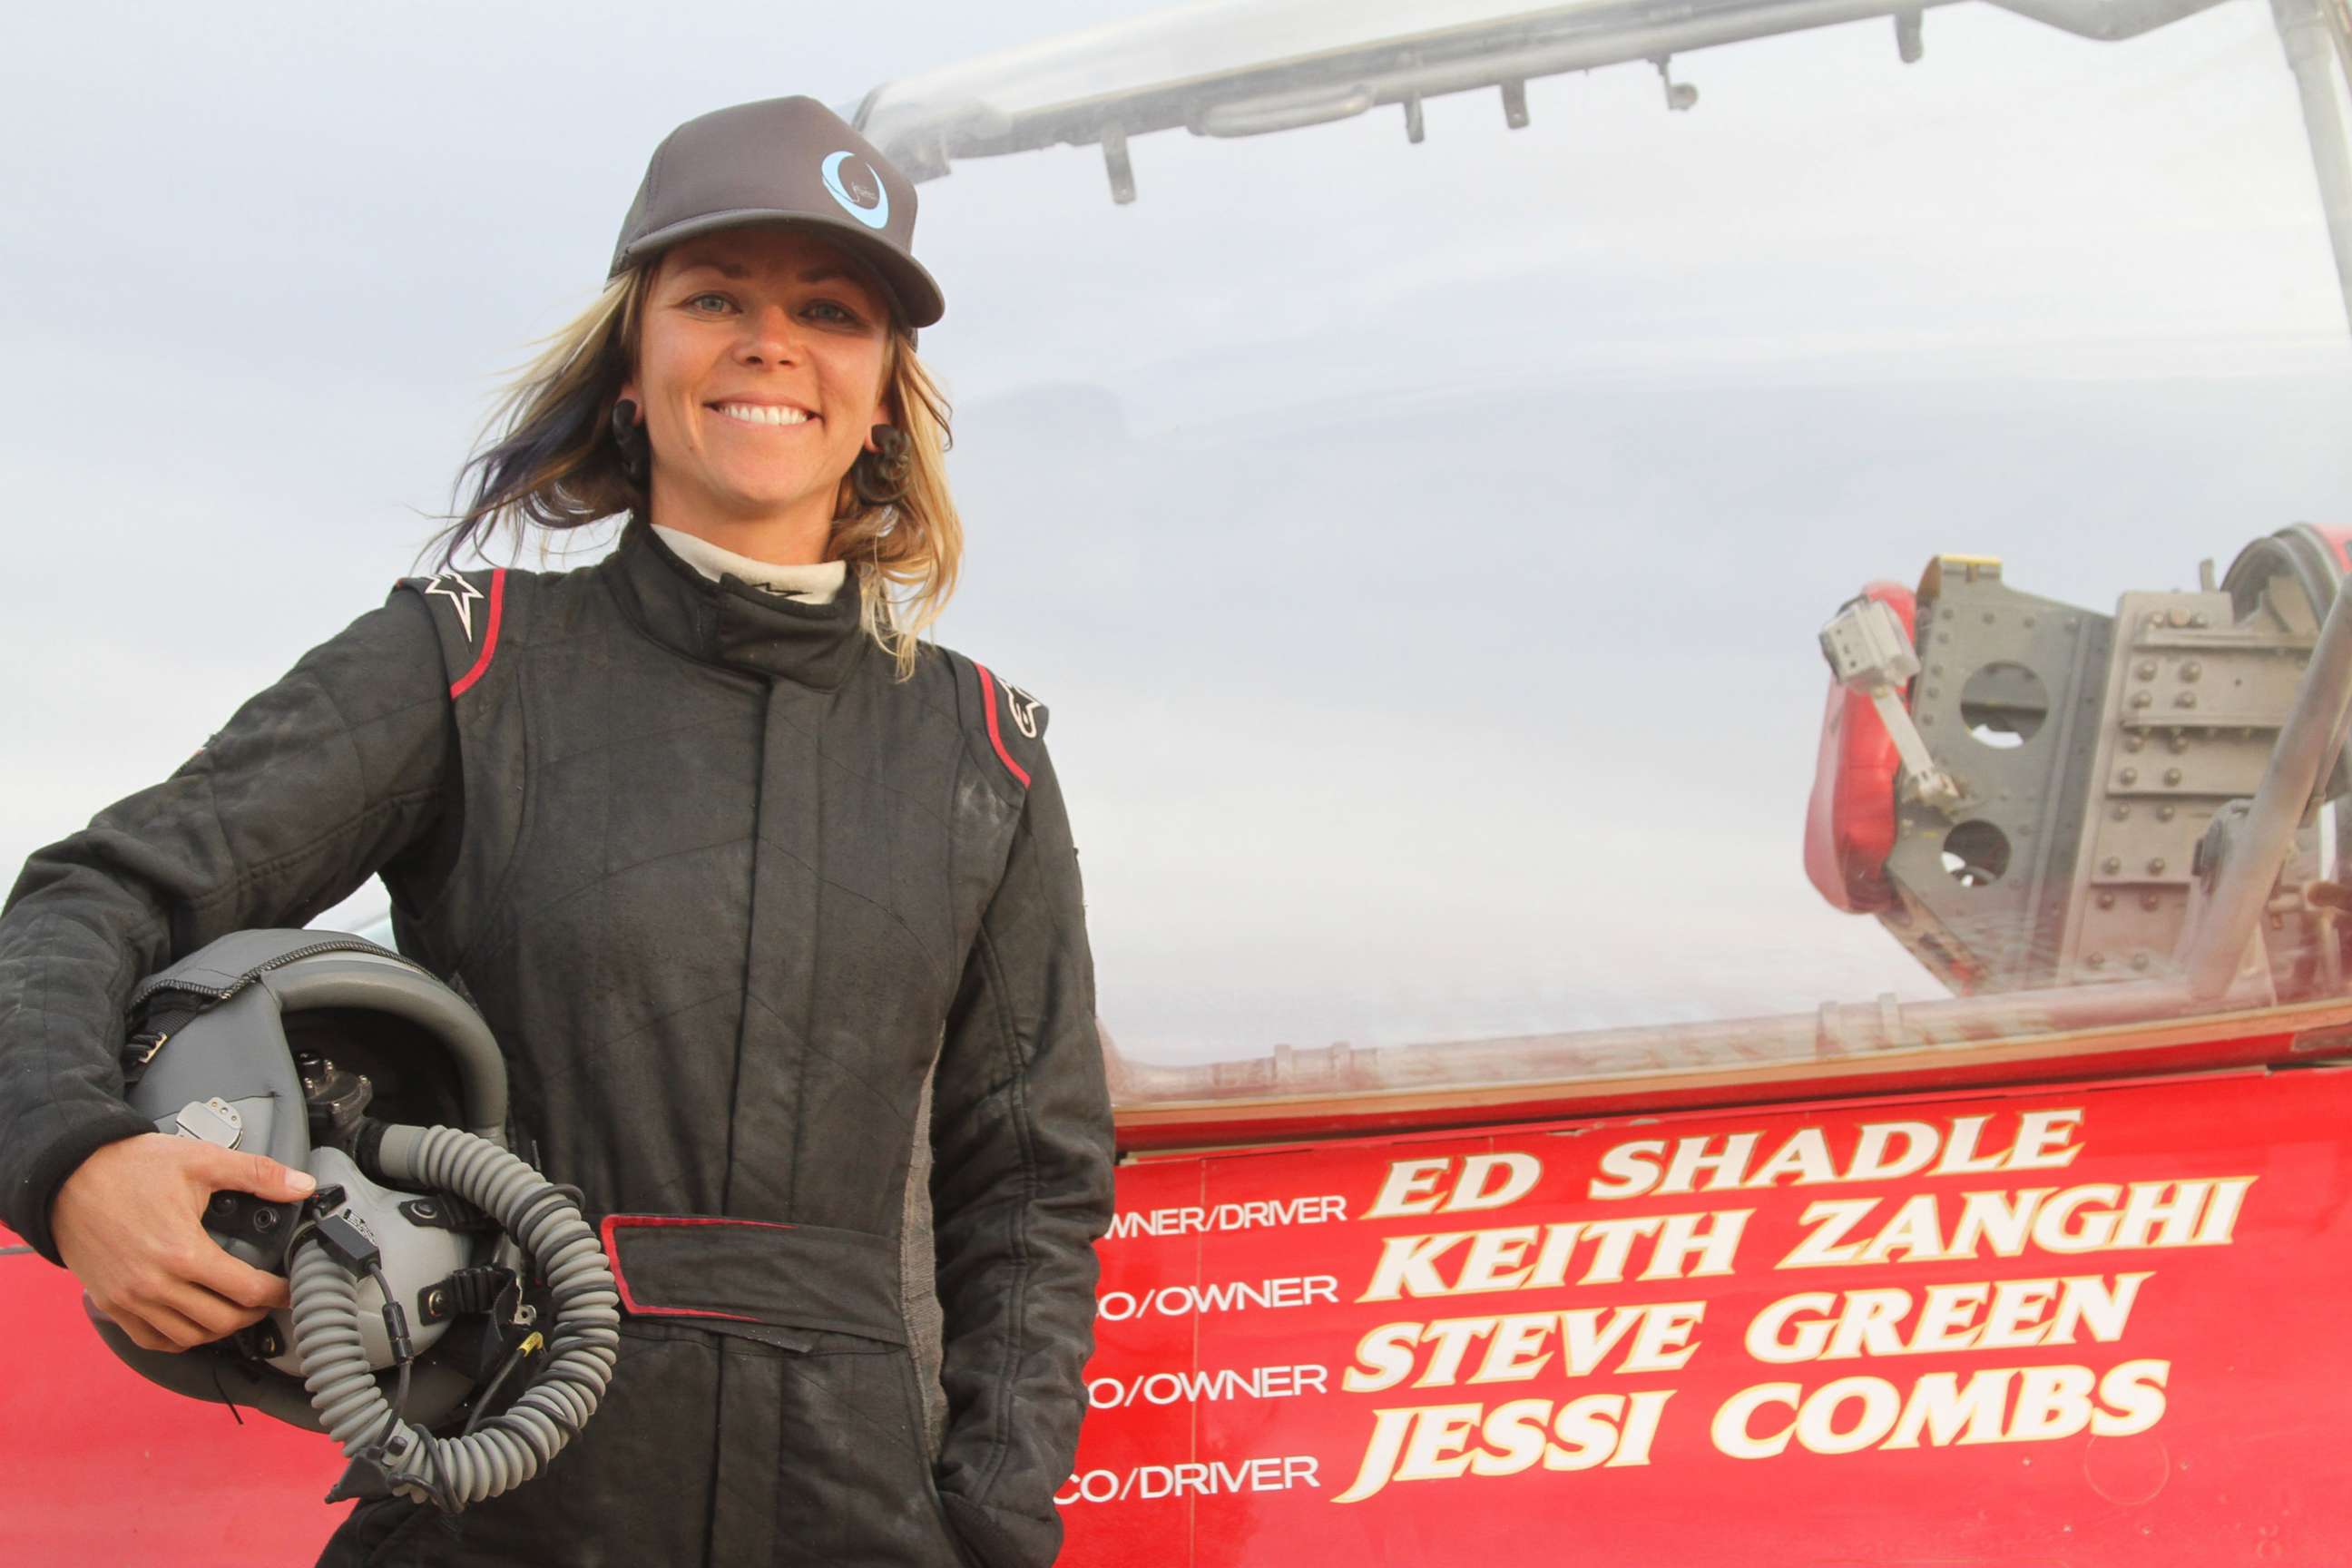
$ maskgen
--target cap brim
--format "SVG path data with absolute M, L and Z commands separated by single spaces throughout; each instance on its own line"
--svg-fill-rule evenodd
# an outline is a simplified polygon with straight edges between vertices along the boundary
M 616 258 L 611 275 L 648 259 L 677 242 L 708 233 L 762 224 L 784 224 L 820 230 L 829 238 L 839 241 L 878 272 L 894 295 L 907 326 L 928 328 L 944 315 L 944 298 L 936 281 L 922 266 L 905 253 L 877 238 L 871 231 L 847 219 L 799 211 L 740 209 L 698 216 L 651 232 L 632 242 Z

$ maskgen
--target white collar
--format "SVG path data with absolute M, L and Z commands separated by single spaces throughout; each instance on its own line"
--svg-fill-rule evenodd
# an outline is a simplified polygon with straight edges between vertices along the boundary
M 722 575 L 732 576 L 758 588 L 819 605 L 831 604 L 845 580 L 846 563 L 839 560 L 814 564 L 782 564 L 763 562 L 734 552 L 695 535 L 656 523 L 652 530 L 672 552 L 707 578 L 717 582 Z

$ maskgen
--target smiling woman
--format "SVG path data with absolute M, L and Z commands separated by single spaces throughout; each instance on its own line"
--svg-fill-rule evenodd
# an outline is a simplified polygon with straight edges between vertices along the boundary
M 634 371 L 619 390 L 624 419 L 642 424 L 657 456 L 652 473 L 652 510 L 664 522 L 742 553 L 783 563 L 822 562 L 832 542 L 839 484 L 864 451 L 880 456 L 881 439 L 894 435 L 886 372 L 892 354 L 887 292 L 831 243 L 785 227 L 727 231 L 684 242 L 666 255 L 651 277 Z
M 916 209 L 910 186 L 895 208 L 873 162 L 828 157 L 795 210 L 770 205 L 698 213 L 651 201 L 652 174 L 625 229 L 607 286 L 591 307 L 549 340 L 493 416 L 502 433 L 469 461 L 470 495 L 441 542 L 444 568 L 505 525 L 565 530 L 627 512 L 733 557 L 784 566 L 844 563 L 857 590 L 861 624 L 909 673 L 919 638 L 944 609 L 959 576 L 963 531 L 946 479 L 950 408 L 916 352 L 917 331 L 944 310 L 937 286 L 904 249 Z M 703 147 L 737 181 L 772 176 L 727 165 L 740 148 Z M 714 135 L 693 121 L 677 136 L 710 142 Z
M 514 1086 L 509 1140 L 602 1222 L 622 1350 L 603 1405 L 542 1476 L 441 1516 L 451 1492 L 371 1463 L 436 1449 L 385 1426 L 354 1471 L 379 1482 L 326 1548 L 331 1564 L 830 1561 L 918 1568 L 1045 1568 L 1061 1539 L 1053 1494 L 1071 1469 L 1111 1184 L 1111 1129 L 1076 860 L 1036 704 L 971 660 L 919 639 L 953 588 L 961 536 L 940 465 L 948 416 L 913 347 L 944 303 L 910 253 L 915 188 L 850 127 L 810 99 L 740 105 L 686 123 L 656 152 L 599 298 L 511 391 L 434 577 L 411 581 L 246 706 L 179 773 L 32 858 L 0 927 L 0 1219 L 68 1268 L 142 1349 L 185 1350 L 249 1326 L 284 1298 L 281 1281 L 228 1259 L 199 1227 L 222 1172 L 124 1104 L 119 1055 L 132 982 L 236 930 L 302 924 L 380 872 L 403 952 L 464 988 L 495 1034 Z M 457 571 L 456 554 L 506 526 L 572 527 L 626 512 L 615 553 L 581 572 Z M 290 1203 L 299 1173 L 244 1154 L 247 1191 Z M 494 1379 L 466 1419 L 506 1420 Z M 503 1308 L 489 1330 L 524 1342 L 523 1314 Z

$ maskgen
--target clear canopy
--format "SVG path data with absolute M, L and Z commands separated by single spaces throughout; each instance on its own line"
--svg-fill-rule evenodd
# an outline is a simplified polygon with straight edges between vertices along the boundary
M 1131 1101 L 1832 1061 L 1852 1050 L 2040 1035 L 2209 1008 L 2302 1006 L 2341 992 L 2335 812 L 2346 681 L 2318 630 L 2344 572 L 2352 358 L 2289 28 L 2255 3 L 1887 5 L 1312 4 L 1202 4 L 878 87 L 861 106 L 867 132 L 921 175 L 926 254 L 952 303 L 926 354 L 950 368 L 974 597 L 1054 584 L 1052 616 L 995 641 L 998 661 L 1045 698 L 1084 857 L 1105 1016 Z

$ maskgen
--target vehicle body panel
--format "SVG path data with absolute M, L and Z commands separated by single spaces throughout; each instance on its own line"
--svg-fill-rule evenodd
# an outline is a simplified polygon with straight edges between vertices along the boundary
M 1440 1565 L 1551 1560 L 1677 1564 L 2340 1561 L 2352 1547 L 2352 1481 L 2334 1464 L 2335 1402 L 2352 1357 L 2336 1325 L 2352 1270 L 2346 1247 L 2352 1074 L 2335 1068 L 2004 1089 L 1976 1095 L 1526 1125 L 1144 1159 L 1122 1170 L 1119 1230 L 1104 1247 L 1103 1311 L 1077 1475 L 1065 1493 L 1072 1563 L 1093 1565 L 1325 1562 Z M 1766 1384 L 1879 1378 L 1906 1402 L 1927 1376 L 2010 1367 L 2083 1366 L 2082 1382 L 2130 1362 L 2166 1363 L 2162 1415 L 2136 1433 L 1982 1441 L 1999 1418 L 1948 1445 L 1733 1458 L 1713 1440 L 1715 1413 L 1738 1391 Z M 1788 1268 L 1817 1201 L 1879 1200 L 1854 1236 L 1871 1236 L 1914 1194 L 1956 1215 L 1963 1193 L 2252 1178 L 2227 1243 L 2100 1251 L 1914 1260 Z M 1801 1127 L 1848 1151 L 1864 1123 L 1986 1117 L 1984 1152 L 2025 1112 L 2079 1110 L 2079 1152 L 2062 1168 L 1600 1200 L 1587 1196 L 1601 1152 L 1627 1142 L 1759 1134 L 1758 1160 Z M 2114 1340 L 1767 1364 L 1746 1352 L 1742 1331 L 1766 1305 L 1789 1295 L 2085 1276 L 2110 1281 L 2146 1272 Z M 1592 1252 L 1580 1247 L 1563 1286 L 1367 1300 L 1389 1238 L 1589 1220 L 1752 1209 L 1728 1274 L 1641 1279 L 1648 1242 L 1634 1242 L 1622 1283 L 1578 1283 Z M 1374 1472 L 1382 1410 L 1575 1399 L 1646 1390 L 1668 1394 L 1647 1461 L 1556 1471 L 1458 1432 L 1423 1455 L 1441 1469 L 1480 1453 L 1497 1474 L 1391 1480 L 1353 1501 L 1335 1500 Z M 1496 1316 L 1674 1301 L 1703 1303 L 1695 1354 L 1680 1371 L 1613 1373 L 1624 1343 L 1591 1375 L 1564 1377 L 1556 1336 L 1539 1371 L 1480 1383 Z M 1542 1172 L 1528 1196 L 1490 1211 L 1364 1217 L 1401 1162 L 1500 1153 L 1531 1156 Z M 1373 1392 L 1342 1386 L 1364 1335 L 1384 1323 L 1470 1320 L 1475 1327 L 1456 1374 L 1430 1373 L 1439 1345 L 1418 1347 L 1412 1380 Z M 1463 1283 L 1475 1237 L 1437 1254 L 1427 1279 Z M 1857 1395 L 1827 1418 L 1832 1435 L 1864 1426 L 1869 1405 Z M 1768 1438 L 1791 1414 L 1769 1403 L 1749 1417 L 1749 1436 Z M 1489 1255 L 1522 1266 L 1538 1255 L 1532 1241 Z M 1321 1224 L 1249 1224 L 1306 1209 Z M 2025 1398 L 2021 1380 L 2007 1394 L 2011 1429 Z
M 1189 1152 L 1130 1151 L 1119 1172 L 1119 1216 L 1106 1241 L 1089 1417 L 1064 1504 L 1071 1565 L 1347 1562 L 1440 1565 L 1568 1552 L 1583 1561 L 2082 1563 L 2336 1561 L 2352 1549 L 2352 1479 L 2334 1461 L 2335 1390 L 2352 1378 L 2352 1349 L 2336 1324 L 2352 1277 L 2352 1068 L 2248 1067 L 1644 1115 L 1528 1120 Z M 0 1260 L 0 1331 L 17 1350 L 0 1402 L 12 1455 L 0 1555 L 22 1563 L 108 1560 L 133 1548 L 190 1564 L 307 1560 L 344 1510 L 319 1502 L 342 1464 L 323 1438 L 165 1394 L 117 1364 L 86 1329 L 71 1278 L 21 1252 Z M 1875 1377 L 1907 1401 L 1924 1376 L 2074 1365 L 2095 1380 L 2125 1363 L 2163 1363 L 2160 1414 L 2141 1432 L 1951 1443 L 1737 1459 L 1717 1449 L 1710 1428 L 1724 1400 L 1758 1384 Z M 2129 1248 L 1911 1258 L 1782 1268 L 1820 1219 L 1811 1204 L 1877 1200 L 1839 1246 L 1879 1236 L 1904 1199 L 1930 1194 L 1948 1222 L 1968 1193 L 2243 1181 L 2233 1206 L 2201 1190 L 2203 1241 Z M 2054 1279 L 2095 1279 L 2109 1295 L 2143 1273 L 2111 1339 L 2086 1326 L 2069 1343 L 1764 1363 L 1742 1338 L 1759 1310 L 1786 1296 Z M 2074 1113 L 2038 1166 L 1611 1198 L 1591 1196 L 1603 1151 L 1632 1142 L 1755 1138 L 1751 1172 L 1807 1127 L 1843 1171 L 1864 1125 L 1981 1119 L 1975 1160 L 1997 1156 L 2028 1113 Z M 1348 1503 L 1383 1411 L 1639 1393 L 1666 1394 L 1646 1462 L 1390 1482 Z M 1589 1331 L 1610 1333 L 1609 1308 L 1700 1302 L 1686 1366 L 1641 1373 L 1613 1370 L 1643 1329 L 1636 1321 L 1589 1374 L 1564 1377 L 1556 1363 L 1479 1384 L 1490 1339 L 1470 1330 L 1454 1374 L 1362 1391 L 1343 1386 L 1366 1332 L 1381 1325 L 1603 1309 Z M 1422 1283 L 1462 1284 L 1475 1232 L 1750 1210 L 1725 1274 L 1694 1256 L 1654 1279 L 1655 1237 L 1633 1237 L 1621 1281 L 1581 1282 L 1595 1253 L 1579 1242 L 1560 1285 L 1362 1300 L 1391 1237 L 1471 1234 L 1429 1258 Z M 1400 1164 L 1473 1155 L 1529 1156 L 1541 1170 L 1528 1193 L 1495 1207 L 1369 1216 Z M 2183 1046 L 2212 1062 L 2278 1054 L 2284 1036 Z M 1410 1207 L 1435 1207 L 1458 1166 L 1403 1187 Z M 1761 1406 L 1746 1425 L 1759 1438 L 1790 1423 L 1787 1409 Z M 1857 1399 L 1828 1419 L 1843 1431 L 1869 1413 Z M 2159 1242 L 2169 1189 L 2147 1201 Z M 2015 1424 L 2021 1389 L 2006 1386 L 2003 1422 Z

